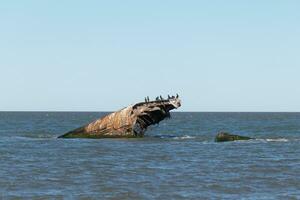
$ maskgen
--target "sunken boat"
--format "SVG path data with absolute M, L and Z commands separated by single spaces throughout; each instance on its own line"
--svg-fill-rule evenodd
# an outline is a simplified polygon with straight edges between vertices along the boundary
M 227 142 L 232 141 L 245 140 L 249 140 L 254 139 L 246 136 L 244 136 L 236 135 L 224 132 L 220 132 L 220 134 L 219 132 L 215 138 L 215 142 Z
M 60 136 L 57 138 L 126 138 L 143 137 L 147 129 L 150 125 L 154 125 L 167 118 L 170 118 L 170 111 L 178 108 L 182 105 L 178 95 L 171 97 L 169 95 L 167 99 L 163 99 L 161 96 L 156 98 L 156 100 L 152 101 L 149 100 L 149 97 L 145 98 L 145 102 L 141 102 L 124 108 L 116 112 L 112 113 L 86 125 L 66 133 L 66 134 Z

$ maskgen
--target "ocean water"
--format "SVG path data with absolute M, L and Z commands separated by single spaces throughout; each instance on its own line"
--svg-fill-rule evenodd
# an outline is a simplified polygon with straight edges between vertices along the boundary
M 106 113 L 70 112 L 0 112 L 0 199 L 300 199 L 300 113 L 172 113 L 172 118 L 161 122 L 158 126 L 151 127 L 144 138 L 132 139 L 57 139 L 57 136 L 87 123 L 104 115 Z M 219 143 L 214 142 L 214 136 L 221 131 L 258 138 L 254 140 Z

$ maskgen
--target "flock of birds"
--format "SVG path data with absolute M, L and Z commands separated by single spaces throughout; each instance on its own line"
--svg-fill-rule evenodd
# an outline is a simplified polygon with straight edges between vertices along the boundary
M 166 100 L 172 99 L 179 98 L 179 96 L 177 93 L 175 98 L 175 96 L 172 96 L 168 95 L 168 99 Z M 165 100 L 161 95 L 160 96 L 155 98 L 155 101 L 161 101 Z M 146 103 L 150 102 L 149 96 L 147 96 L 146 98 L 145 96 L 145 101 Z

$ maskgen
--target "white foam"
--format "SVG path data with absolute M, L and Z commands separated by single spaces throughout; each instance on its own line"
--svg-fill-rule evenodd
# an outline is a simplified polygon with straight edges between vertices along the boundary
M 270 138 L 266 139 L 255 139 L 256 141 L 267 142 L 286 142 L 291 141 L 285 138 L 275 138 L 271 139 L 273 138 Z
M 175 137 L 173 138 L 175 139 L 194 139 L 195 137 L 194 136 L 184 135 L 185 136 Z
M 289 140 L 285 138 L 279 138 L 275 139 L 266 139 L 267 142 L 288 142 Z

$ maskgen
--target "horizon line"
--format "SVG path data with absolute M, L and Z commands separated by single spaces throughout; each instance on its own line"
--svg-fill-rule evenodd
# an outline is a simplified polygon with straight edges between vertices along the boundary
M 177 111 L 173 111 L 171 112 L 184 113 L 300 113 L 300 111 L 179 111 L 175 110 Z M 75 111 L 69 110 L 0 110 L 0 112 L 58 112 L 79 112 L 77 113 L 83 112 L 81 113 L 85 112 L 88 113 L 88 112 L 92 113 L 101 112 L 105 112 L 109 113 L 112 112 L 116 112 L 119 110 L 113 111 L 83 111 L 73 110 Z

